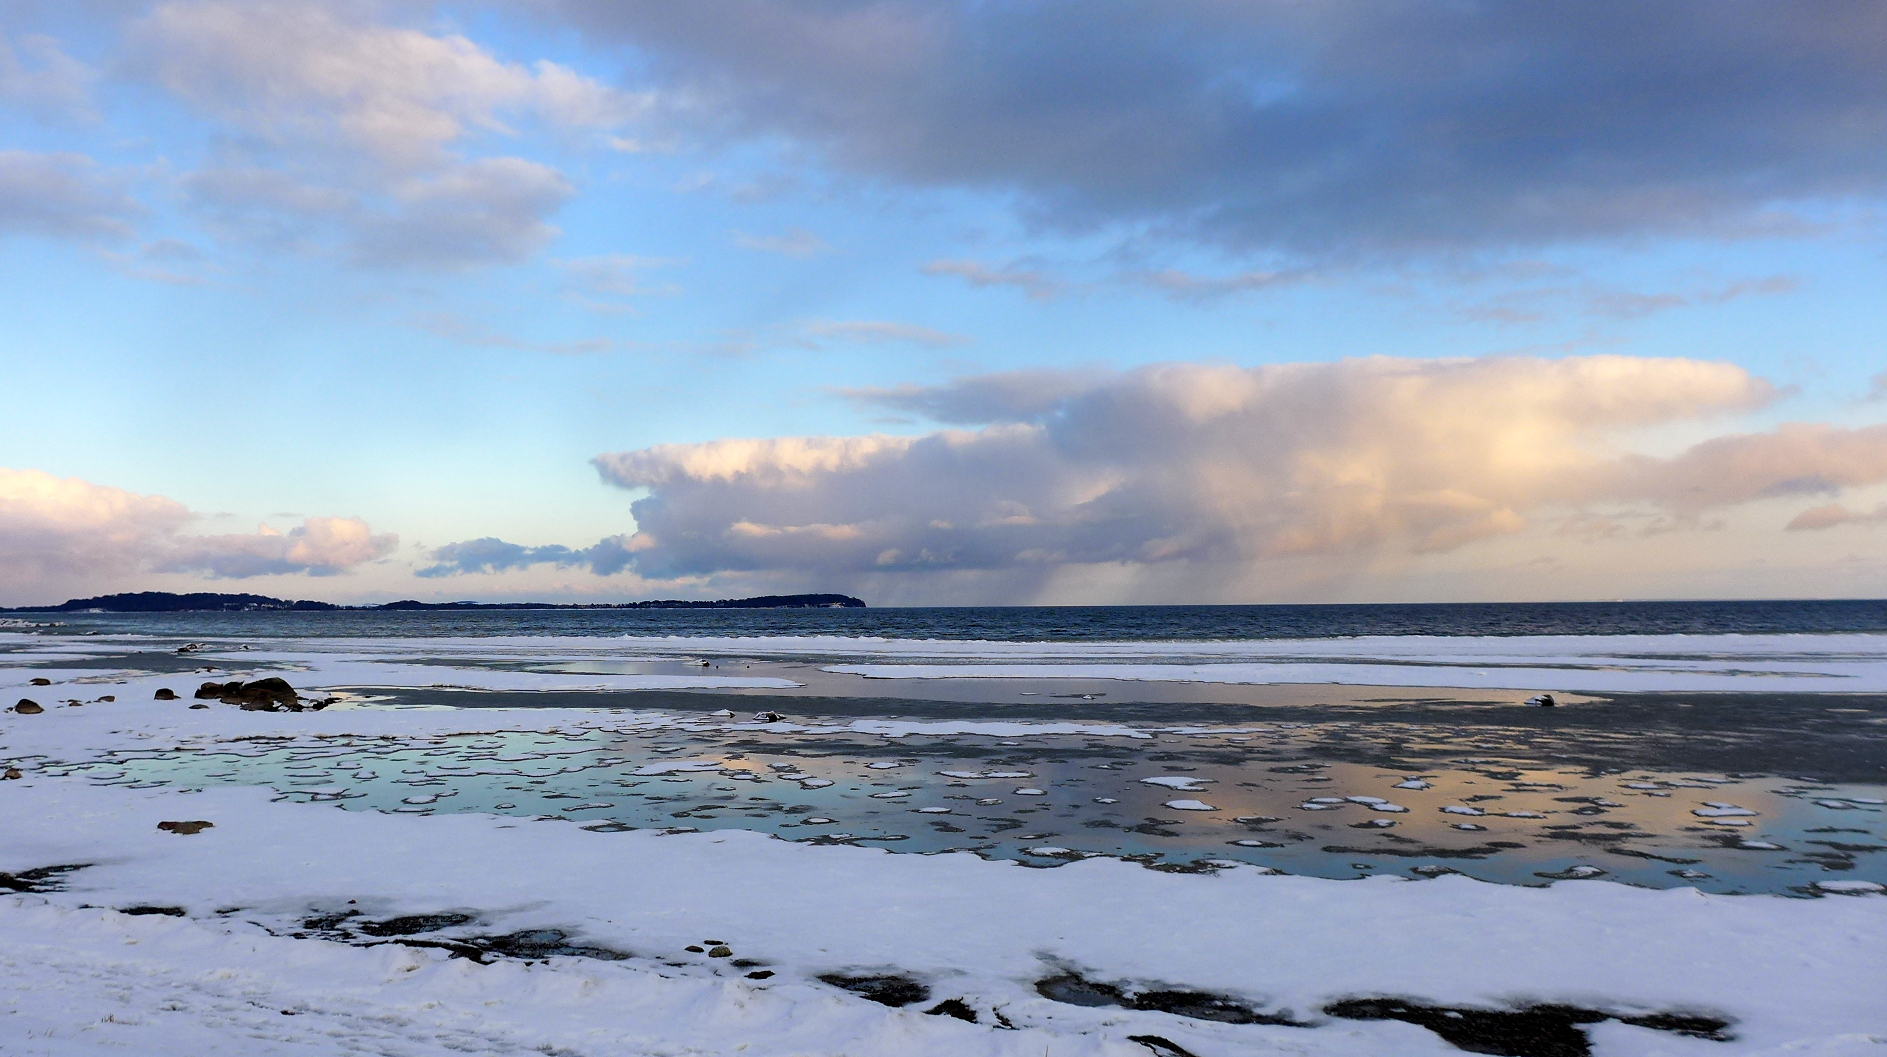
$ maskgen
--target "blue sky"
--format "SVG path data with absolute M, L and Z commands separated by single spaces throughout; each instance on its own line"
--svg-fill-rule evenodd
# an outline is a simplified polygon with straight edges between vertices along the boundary
M 129 588 L 254 590 L 343 601 L 445 597 L 618 599 L 835 588 L 890 602 L 1331 600 L 1881 593 L 1887 451 L 1880 436 L 1887 266 L 1878 213 L 1887 160 L 1880 12 L 1778 3 L 1597 5 L 1575 17 L 1545 5 L 1175 4 L 804 2 L 425 4 L 338 1 L 46 4 L 0 1 L 0 370 L 10 397 L 0 485 L 0 605 Z M 772 447 L 702 476 L 701 449 L 665 448 L 664 485 L 599 474 L 598 456 L 739 439 L 921 437 L 1023 429 L 1058 468 L 1011 481 L 1002 461 L 944 470 L 893 444 L 806 465 Z M 1078 448 L 1070 422 L 1126 438 L 1230 379 L 1257 379 L 1233 429 L 1161 427 L 1141 450 L 1181 437 L 1169 463 Z M 1696 507 L 1697 482 L 1621 485 L 1628 457 L 1679 461 L 1697 443 L 1752 437 L 1746 486 Z M 1392 374 L 1463 416 L 1464 451 L 1502 445 L 1532 469 L 1479 464 L 1409 424 Z M 994 374 L 1027 402 L 938 419 L 935 409 Z M 1608 386 L 1672 386 L 1667 399 L 1615 418 L 1582 410 Z M 919 525 L 891 481 L 929 474 L 953 500 Z M 1278 416 L 1315 403 L 1332 433 L 1316 445 L 1275 438 Z M 1265 369 L 1325 365 L 1280 405 Z M 1525 379 L 1440 371 L 1459 359 L 1529 365 Z M 614 564 L 558 557 L 619 536 L 633 557 Z M 1645 374 L 1557 370 L 1593 356 L 1653 364 Z M 1835 430 L 1809 451 L 1774 430 L 1789 421 Z M 479 539 L 514 546 L 470 564 L 446 547 Z M 1683 360 L 1712 363 L 1736 378 L 1664 369 Z M 1511 407 L 1543 430 L 1492 429 Z M 1208 372 L 1158 377 L 1136 369 L 1164 363 Z

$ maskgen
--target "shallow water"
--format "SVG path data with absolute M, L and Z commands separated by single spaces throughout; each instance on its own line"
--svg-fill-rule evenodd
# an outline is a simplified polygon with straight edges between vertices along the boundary
M 1887 881 L 1887 694 L 1778 692 L 1806 681 L 1879 680 L 1887 655 L 1882 636 L 1607 640 L 1596 646 L 1554 638 L 1322 640 L 1285 645 L 1295 653 L 1343 656 L 1338 678 L 1378 678 L 1385 664 L 1473 677 L 1515 658 L 1539 671 L 1624 673 L 1677 686 L 1713 678 L 1751 691 L 1563 694 L 1556 709 L 1522 707 L 1523 693 L 1486 687 L 1248 684 L 1213 680 L 1227 657 L 1239 664 L 1279 647 L 1128 640 L 1068 643 L 832 639 L 839 615 L 681 613 L 677 621 L 722 621 L 713 638 L 581 637 L 571 627 L 624 614 L 473 615 L 488 638 L 296 638 L 285 631 L 372 614 L 188 614 L 143 621 L 138 631 L 62 628 L 0 637 L 0 672 L 49 671 L 61 681 L 45 698 L 167 683 L 187 696 L 196 681 L 280 674 L 302 689 L 342 690 L 344 708 L 510 708 L 500 726 L 516 726 L 523 706 L 550 731 L 583 716 L 581 732 L 380 737 L 312 732 L 347 728 L 333 711 L 292 739 L 181 740 L 97 756 L 15 758 L 12 766 L 127 785 L 263 785 L 290 799 L 401 813 L 477 812 L 574 820 L 596 831 L 752 829 L 799 842 L 864 844 L 907 853 L 965 852 L 1049 868 L 1093 854 L 1131 858 L 1157 869 L 1210 870 L 1237 863 L 1324 877 L 1457 873 L 1513 885 L 1602 877 L 1644 886 L 1813 895 L 1817 881 Z M 929 677 L 965 660 L 1061 651 L 1064 662 L 1025 678 Z M 1201 679 L 1095 677 L 1093 658 L 1113 651 L 1168 673 L 1183 665 Z M 879 678 L 832 662 L 863 653 L 900 657 L 925 677 Z M 522 634 L 534 621 L 564 622 L 554 639 Z M 772 622 L 795 622 L 792 636 L 755 636 Z M 786 714 L 786 723 L 737 721 L 764 709 Z M 242 637 L 212 633 L 245 622 Z M 1086 733 L 1044 733 L 1044 722 Z
M 637 723 L 626 716 L 621 728 L 574 735 L 523 733 L 397 739 L 344 737 L 238 741 L 203 749 L 115 753 L 103 760 L 45 768 L 112 783 L 198 787 L 221 783 L 268 785 L 292 800 L 401 813 L 478 812 L 576 820 L 600 831 L 751 829 L 794 840 L 869 844 L 903 852 L 963 851 L 1045 867 L 1096 854 L 1133 858 L 1160 869 L 1212 869 L 1215 863 L 1246 863 L 1298 874 L 1345 878 L 1387 873 L 1429 877 L 1446 870 L 1512 885 L 1599 876 L 1651 887 L 1695 886 L 1706 891 L 1808 893 L 1816 880 L 1887 880 L 1886 788 L 1723 774 L 1615 772 L 1477 755 L 1416 771 L 1308 758 L 1305 751 L 1338 732 L 1309 725 L 1235 728 L 1137 739 L 1042 735 L 1000 739 L 775 732 Z

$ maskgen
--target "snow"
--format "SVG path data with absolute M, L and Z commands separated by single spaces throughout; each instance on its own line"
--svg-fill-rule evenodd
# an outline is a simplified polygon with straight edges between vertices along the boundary
M 665 760 L 649 764 L 630 772 L 637 776 L 660 776 L 721 770 L 726 766 L 721 760 Z
M 1835 881 L 1819 881 L 1815 883 L 1815 887 L 1824 891 L 1842 893 L 1878 893 L 1887 892 L 1887 885 L 1875 882 L 1863 880 L 1837 880 Z
M 1385 636 L 1316 640 L 1247 640 L 1223 642 L 1116 642 L 1072 643 L 972 642 L 830 638 L 814 642 L 727 640 L 713 648 L 802 649 L 824 656 L 865 656 L 872 662 L 826 665 L 824 671 L 887 679 L 950 678 L 1108 679 L 1251 684 L 1313 683 L 1589 692 L 1696 691 L 1887 692 L 1887 636 L 1867 634 L 1791 635 L 1492 636 L 1472 637 Z
M 1187 776 L 1158 776 L 1140 779 L 1141 783 L 1165 787 L 1178 791 L 1189 792 L 1203 790 L 1204 783 L 1212 781 L 1211 779 L 1200 779 Z
M 1738 816 L 1753 816 L 1759 814 L 1755 811 L 1732 804 L 1717 802 L 1706 802 L 1706 807 L 1692 809 L 1691 814 L 1704 818 L 1722 818 Z
M 862 848 L 802 846 L 749 833 L 588 833 L 573 823 L 469 815 L 395 816 L 273 801 L 265 789 L 132 790 L 35 775 L 8 785 L 0 826 L 0 869 L 94 861 L 68 877 L 70 892 L 0 897 L 0 1031 L 23 1057 L 112 1053 L 153 1055 L 536 1053 L 863 1054 L 1144 1055 L 1125 1036 L 1156 1033 L 1206 1057 L 1272 1050 L 1321 1055 L 1454 1053 L 1425 1032 L 1395 1023 L 1328 1021 L 1314 1011 L 1338 997 L 1381 994 L 1496 1007 L 1515 996 L 1628 1010 L 1703 1009 L 1736 1018 L 1736 1042 L 1708 1045 L 1709 1054 L 1873 1054 L 1887 1017 L 1871 982 L 1887 975 L 1887 898 L 1730 897 L 1584 881 L 1533 890 L 1456 878 L 1339 882 L 1230 866 L 1209 877 L 1164 874 L 1103 857 L 1035 871 L 958 854 L 915 857 Z M 345 908 L 349 899 L 369 918 L 450 911 L 475 915 L 477 935 L 547 928 L 634 955 L 619 963 L 570 958 L 479 965 L 396 943 L 369 948 L 281 936 L 311 911 Z M 1159 1013 L 1066 1006 L 1037 996 L 1031 983 L 1071 965 L 1095 979 L 1208 989 L 1321 1022 L 1312 1029 L 1218 1024 Z M 817 982 L 821 972 L 906 972 L 978 1010 L 1001 1009 L 1017 1032 L 875 1005 Z M 757 982 L 681 949 L 713 936 L 777 974 Z M 1596 1053 L 1693 1052 L 1675 1037 L 1606 1030 Z M 188 838 L 156 831 L 163 818 L 209 818 L 216 827 Z M 187 917 L 125 916 L 106 907 L 179 906 Z M 1044 844 L 1036 856 L 1079 856 Z M 1850 884 L 1829 892 L 1868 896 Z
M 473 690 L 620 690 L 799 687 L 791 680 L 733 675 L 713 671 L 610 674 L 518 670 L 523 667 L 671 664 L 683 656 L 817 660 L 827 672 L 875 678 L 991 678 L 1172 680 L 1229 683 L 1339 683 L 1357 685 L 1461 687 L 1533 692 L 1728 691 L 1887 692 L 1887 634 L 1780 634 L 1770 635 L 1504 636 L 1369 636 L 1343 639 L 1210 641 L 1034 642 L 893 639 L 849 636 L 537 637 L 297 640 L 279 649 L 238 650 L 211 642 L 198 659 L 240 670 L 260 666 L 305 668 L 311 688 L 440 687 Z M 25 642 L 40 659 L 96 657 L 114 641 L 144 642 L 129 636 L 83 637 L 0 633 L 8 643 Z M 28 676 L 0 671 L 0 692 L 23 684 Z M 828 663 L 848 656 L 858 663 Z
M 1335 999 L 1378 995 L 1488 1008 L 1549 1001 L 1629 1012 L 1700 1011 L 1735 1019 L 1735 1041 L 1713 1044 L 1614 1023 L 1592 1028 L 1595 1055 L 1877 1055 L 1887 1034 L 1887 899 L 1876 882 L 1824 880 L 1804 899 L 1635 888 L 1596 878 L 1519 888 L 1451 877 L 1333 881 L 1226 863 L 1203 875 L 1164 872 L 1047 843 L 1029 847 L 1033 868 L 956 853 L 911 856 L 875 848 L 795 843 L 741 830 L 591 832 L 577 822 L 483 815 L 378 813 L 284 800 L 265 787 L 135 788 L 49 774 L 34 764 L 0 786 L 0 872 L 82 862 L 61 892 L 0 894 L 0 1051 L 11 1057 L 191 1057 L 691 1054 L 701 1056 L 1146 1057 L 1131 1035 L 1159 1035 L 1201 1057 L 1285 1051 L 1315 1057 L 1457 1054 L 1432 1034 L 1405 1023 L 1330 1020 L 1318 1011 Z M 196 677 L 133 675 L 110 687 L 118 702 L 0 717 L 0 758 L 22 761 L 174 746 L 239 748 L 252 739 L 346 736 L 423 738 L 534 730 L 590 745 L 630 733 L 759 727 L 631 709 L 343 709 L 280 715 L 149 700 L 158 685 L 187 691 Z M 311 915 L 349 910 L 373 920 L 451 912 L 475 919 L 416 940 L 551 930 L 631 957 L 467 960 L 393 939 L 369 948 L 296 933 Z M 1312 1027 L 1224 1024 L 1132 1009 L 1077 1007 L 1043 998 L 1034 982 L 1069 971 L 1126 987 L 1203 989 L 1306 1020 Z M 878 1005 L 818 981 L 827 973 L 905 973 L 979 1012 L 979 1024 Z M 796 731 L 1013 737 L 1048 731 L 1143 738 L 1144 730 L 1095 724 L 854 722 Z M 471 689 L 545 689 L 536 673 L 414 665 Z M 313 673 L 404 663 L 399 652 L 354 646 L 344 655 L 292 650 Z M 342 757 L 296 771 L 302 789 L 339 789 L 372 775 Z M 658 758 L 635 772 L 682 784 L 732 765 L 725 760 Z M 476 640 L 463 655 L 543 658 L 567 644 Z M 766 979 L 686 949 L 710 936 L 774 975 Z M 1397 808 L 1382 797 L 1317 797 L 1305 809 Z M 86 669 L 0 670 L 4 680 L 98 678 Z M 1840 658 L 1799 660 L 1835 637 L 1802 637 L 1788 663 L 1833 669 Z M 1750 809 L 1704 801 L 1708 821 L 1741 822 Z M 214 822 L 191 836 L 157 830 L 159 821 Z M 1019 781 L 1030 773 L 988 771 L 946 776 Z M 180 908 L 184 916 L 121 914 L 130 907 Z M 1217 811 L 1199 800 L 1172 800 L 1170 810 Z

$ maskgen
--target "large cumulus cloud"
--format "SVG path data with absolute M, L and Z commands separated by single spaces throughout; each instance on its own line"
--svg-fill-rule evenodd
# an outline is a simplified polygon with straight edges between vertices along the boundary
M 1237 248 L 1315 255 L 1421 251 L 1644 233 L 1749 231 L 1773 226 L 1778 206 L 1879 197 L 1887 165 L 1887 6 L 1786 0 L 1594 0 L 1582 3 L 1405 0 L 1078 2 L 700 0 L 549 1 L 544 5 L 595 39 L 635 49 L 634 70 L 661 86 L 681 132 L 789 138 L 854 171 L 919 183 L 1015 190 L 1038 221 L 1078 228 L 1122 221 Z
M 1720 420 L 1767 407 L 1780 391 L 1734 364 L 1595 355 L 1587 358 L 1369 359 L 1245 368 L 1172 363 L 1122 373 L 1037 371 L 969 378 L 941 386 L 847 391 L 847 398 L 962 426 L 912 436 L 782 437 L 665 445 L 597 457 L 605 482 L 646 493 L 632 504 L 638 531 L 585 548 L 525 547 L 490 538 L 442 548 L 425 575 L 492 572 L 549 564 L 670 581 L 708 577 L 889 589 L 899 597 L 922 599 L 940 583 L 980 584 L 951 597 L 1030 601 L 1065 569 L 1127 569 L 1233 596 L 1287 563 L 1333 571 L 1448 554 L 1532 528 L 1594 540 L 1714 529 L 1738 506 L 1775 500 L 1800 530 L 1856 519 L 1827 498 L 1887 481 L 1887 427 L 1794 423 L 1759 432 L 1726 432 Z M 1671 445 L 1673 432 L 1716 434 L 1698 443 Z
M 1533 518 L 1614 503 L 1648 505 L 1675 519 L 1773 494 L 1814 491 L 1887 479 L 1887 427 L 1859 431 L 1806 427 L 1715 440 L 1665 458 L 1619 451 L 1612 443 L 1629 431 L 1759 406 L 1775 395 L 1770 385 L 1729 364 L 1605 356 L 1553 361 L 1523 358 L 1422 361 L 1383 358 L 1251 368 L 1169 365 L 1097 377 L 1072 390 L 1052 373 L 967 381 L 933 391 L 891 390 L 875 397 L 901 409 L 929 407 L 962 420 L 980 413 L 993 421 L 977 430 L 945 430 L 915 437 L 782 438 L 665 446 L 602 456 L 595 461 L 606 481 L 650 493 L 635 504 L 634 564 L 643 575 L 672 576 L 723 570 L 801 569 L 840 577 L 871 572 L 1016 569 L 1074 563 L 1203 563 L 1242 566 L 1290 556 L 1440 552 L 1520 529 Z
M 10 596 L 71 585 L 106 583 L 143 573 L 186 573 L 224 579 L 276 574 L 333 575 L 388 556 L 398 543 L 395 535 L 373 533 L 363 520 L 343 517 L 312 517 L 285 533 L 264 526 L 253 534 L 190 535 L 184 531 L 201 517 L 178 502 L 161 496 L 142 495 L 76 478 L 59 478 L 42 471 L 0 468 L 0 570 L 6 574 L 0 585 Z

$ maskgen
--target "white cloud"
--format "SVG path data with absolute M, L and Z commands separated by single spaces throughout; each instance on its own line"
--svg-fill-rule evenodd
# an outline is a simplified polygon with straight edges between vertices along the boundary
M 130 573 L 163 548 L 170 537 L 195 517 L 181 504 L 163 497 L 139 495 L 73 478 L 60 479 L 40 471 L 0 468 L 0 562 L 13 578 L 28 581 L 61 576 Z
M 391 189 L 395 208 L 369 213 L 358 222 L 352 250 L 357 260 L 376 265 L 414 265 L 444 268 L 521 260 L 556 237 L 560 231 L 545 221 L 575 190 L 555 169 L 518 158 L 489 158 L 452 166 L 435 175 L 412 178 Z
M 1000 574 L 1008 597 L 1024 596 L 1060 566 L 1108 564 L 1145 570 L 1180 564 L 1215 567 L 1244 584 L 1270 563 L 1313 561 L 1341 567 L 1378 556 L 1440 554 L 1594 511 L 1641 524 L 1694 524 L 1700 514 L 1756 501 L 1887 481 L 1887 425 L 1854 430 L 1811 424 L 1717 438 L 1666 458 L 1630 452 L 1622 443 L 1639 430 L 1760 407 L 1777 395 L 1773 387 L 1732 364 L 1596 355 L 1565 359 L 1404 360 L 1383 358 L 1245 368 L 1178 364 L 1068 380 L 1049 373 L 968 380 L 951 386 L 851 396 L 985 426 L 916 436 L 813 437 L 718 441 L 611 454 L 594 461 L 607 482 L 649 492 L 633 506 L 640 531 L 627 544 L 639 574 L 656 577 L 733 572 L 797 572 L 814 581 L 845 584 L 866 576 Z
M 462 35 L 437 36 L 411 29 L 344 19 L 324 5 L 304 3 L 235 3 L 210 1 L 161 4 L 132 31 L 138 67 L 151 79 L 195 107 L 243 130 L 283 143 L 344 142 L 395 169 L 406 170 L 443 162 L 445 147 L 475 132 L 508 133 L 510 115 L 530 115 L 564 127 L 609 128 L 630 119 L 647 104 L 553 63 L 541 61 L 530 67 L 501 61 Z
M 156 563 L 156 572 L 200 572 L 220 579 L 302 573 L 319 576 L 334 575 L 358 565 L 384 558 L 397 547 L 397 536 L 389 534 L 374 535 L 366 522 L 356 518 L 314 517 L 285 534 L 261 525 L 257 533 L 178 537 L 170 542 L 174 552 Z
M 600 134 L 629 120 L 648 104 L 555 63 L 505 63 L 464 36 L 434 34 L 347 17 L 322 4 L 185 0 L 160 5 L 132 27 L 130 67 L 192 107 L 240 133 L 223 139 L 214 162 L 184 179 L 190 198 L 220 238 L 314 253 L 334 247 L 356 262 L 376 266 L 449 269 L 516 262 L 532 254 L 560 234 L 548 220 L 576 190 L 561 172 L 520 156 L 467 157 L 483 138 L 516 136 L 521 123 Z
M 90 120 L 96 117 L 91 100 L 91 87 L 96 75 L 89 67 L 65 53 L 57 41 L 44 35 L 26 34 L 17 38 L 17 47 L 0 34 L 0 101 L 13 103 L 42 118 L 77 120 Z
M 0 568 L 8 573 L 1 587 L 18 601 L 29 594 L 118 582 L 147 572 L 191 572 L 224 579 L 287 573 L 330 575 L 388 556 L 397 544 L 397 536 L 372 533 L 367 524 L 356 518 L 313 517 L 285 534 L 262 525 L 256 534 L 189 536 L 182 531 L 200 518 L 182 504 L 164 497 L 138 494 L 73 478 L 57 478 L 43 471 L 0 468 Z
M 100 174 L 92 160 L 80 154 L 0 150 L 0 236 L 16 234 L 79 239 L 123 239 L 134 233 L 130 221 L 141 214 L 141 207 Z

